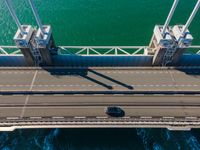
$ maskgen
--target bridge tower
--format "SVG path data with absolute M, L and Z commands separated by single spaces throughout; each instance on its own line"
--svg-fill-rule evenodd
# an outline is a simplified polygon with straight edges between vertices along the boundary
M 191 34 L 188 29 L 198 10 L 200 6 L 200 0 L 198 0 L 198 1 L 195 6 L 190 16 L 185 25 L 175 25 L 172 30 L 173 35 L 176 40 L 177 45 L 178 45 L 176 50 L 174 54 L 172 64 L 175 65 L 176 65 L 182 55 L 185 51 L 192 43 L 193 38 Z
M 153 35 L 148 49 L 146 49 L 145 53 L 150 55 L 154 55 L 152 63 L 152 65 L 159 66 L 165 65 L 169 62 L 170 62 L 176 49 L 176 44 L 174 39 L 171 33 L 169 26 L 169 24 L 173 15 L 178 4 L 179 0 L 175 0 L 170 11 L 164 26 L 160 25 L 157 25 L 155 26 Z
M 7 6 L 11 15 L 15 22 L 18 28 L 18 29 L 14 37 L 14 40 L 17 46 L 21 51 L 24 56 L 25 60 L 26 60 L 27 64 L 32 66 L 36 64 L 35 63 L 34 57 L 32 51 L 34 49 L 31 43 L 32 39 L 33 39 L 34 29 L 29 25 L 22 25 L 19 20 L 12 5 L 11 0 L 5 0 Z
M 39 28 L 36 33 L 35 37 L 35 43 L 34 47 L 40 51 L 37 53 L 40 53 L 42 60 L 42 65 L 52 66 L 52 54 L 55 54 L 56 50 L 56 48 L 52 34 L 52 31 L 51 26 L 47 25 L 42 25 L 42 23 L 40 19 L 37 11 L 33 0 L 29 0 L 30 5 L 36 20 L 37 24 Z

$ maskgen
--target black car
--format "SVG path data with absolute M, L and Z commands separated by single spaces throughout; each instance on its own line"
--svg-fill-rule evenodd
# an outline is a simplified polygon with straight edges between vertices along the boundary
M 113 117 L 123 117 L 125 114 L 124 110 L 122 108 L 115 106 L 110 106 L 106 108 L 105 113 L 110 116 Z

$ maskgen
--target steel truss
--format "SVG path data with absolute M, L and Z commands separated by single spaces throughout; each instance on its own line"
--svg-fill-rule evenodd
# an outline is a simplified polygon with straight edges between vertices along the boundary
M 58 49 L 58 54 L 63 55 L 71 55 L 90 56 L 129 56 L 140 55 L 144 55 L 144 52 L 147 47 L 148 46 L 59 46 Z M 0 46 L 0 56 L 3 55 L 13 56 L 14 55 L 22 55 L 20 50 L 16 47 L 18 46 Z M 196 54 L 200 55 L 200 45 L 196 45 L 198 46 L 190 46 L 189 49 L 194 50 Z

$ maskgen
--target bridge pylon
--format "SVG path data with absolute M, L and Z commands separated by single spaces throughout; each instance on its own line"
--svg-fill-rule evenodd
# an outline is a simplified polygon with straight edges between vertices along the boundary
M 174 54 L 172 64 L 175 65 L 176 65 L 180 58 L 187 48 L 191 45 L 193 40 L 193 36 L 192 35 L 188 29 L 196 14 L 200 6 L 200 0 L 198 0 L 190 16 L 185 25 L 175 25 L 172 30 L 172 32 L 176 41 L 177 45 L 177 49 Z
M 154 55 L 152 63 L 153 66 L 162 66 L 166 65 L 171 61 L 176 50 L 176 43 L 171 33 L 171 29 L 169 26 L 169 24 L 173 15 L 178 4 L 179 0 L 175 0 L 164 25 L 157 25 L 155 26 L 153 35 L 149 47 L 146 51 L 145 53 L 147 54 Z
M 162 26 L 156 25 L 154 29 L 154 33 L 148 49 L 147 48 L 145 53 L 150 55 L 154 55 L 152 63 L 153 66 L 160 66 L 177 65 L 178 62 L 181 57 L 187 48 L 191 45 L 193 40 L 193 36 L 191 34 L 188 29 L 198 10 L 200 6 L 200 0 L 198 0 L 196 5 L 195 5 L 194 9 L 187 22 L 185 25 L 176 25 L 172 27 L 169 27 L 169 24 L 172 17 L 179 1 L 180 0 L 175 0 L 172 7 L 164 26 Z
M 53 65 L 52 58 L 52 54 L 56 54 L 56 48 L 55 43 L 53 38 L 51 26 L 47 25 L 42 25 L 41 21 L 39 17 L 38 13 L 33 0 L 29 0 L 29 3 L 31 7 L 33 13 L 35 17 L 37 23 L 39 27 L 39 28 L 36 33 L 35 38 L 35 48 L 38 49 L 42 59 L 42 63 L 40 64 L 49 66 Z
M 11 0 L 5 0 L 5 2 L 8 8 L 10 13 L 16 24 L 18 28 L 18 29 L 14 37 L 14 40 L 17 46 L 21 51 L 24 56 L 27 63 L 27 64 L 32 66 L 35 65 L 34 54 L 33 56 L 32 50 L 34 49 L 32 44 L 31 43 L 32 40 L 34 35 L 34 29 L 29 25 L 22 25 L 19 20 L 14 9 L 12 5 Z

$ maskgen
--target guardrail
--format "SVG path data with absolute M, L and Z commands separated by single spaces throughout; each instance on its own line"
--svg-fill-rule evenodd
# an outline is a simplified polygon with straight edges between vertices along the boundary
M 148 47 L 146 46 L 59 46 L 58 49 L 58 53 L 61 55 L 72 55 L 91 56 L 127 56 L 142 55 L 144 54 L 144 50 Z M 20 50 L 16 47 L 18 46 L 0 46 L 0 56 L 3 55 L 12 55 L 10 56 L 17 55 L 22 55 Z M 197 46 L 191 46 L 189 47 L 189 51 L 194 54 L 199 54 L 200 56 L 200 45 L 195 45 Z
M 13 131 L 16 129 L 23 129 L 44 128 L 96 128 L 111 128 L 115 127 L 120 128 L 167 128 L 170 130 L 180 130 L 187 131 L 192 129 L 193 128 L 199 128 L 200 126 L 199 118 L 195 117 L 185 117 L 181 118 L 169 117 L 158 117 L 154 118 L 148 117 L 140 117 L 138 118 L 134 117 L 130 117 L 118 118 L 118 119 L 102 117 L 100 118 L 81 118 L 77 119 L 73 118 L 59 118 L 61 117 L 54 118 L 56 117 L 48 118 L 36 117 L 24 118 L 20 118 L 12 117 L 14 118 L 0 119 L 0 131 Z

